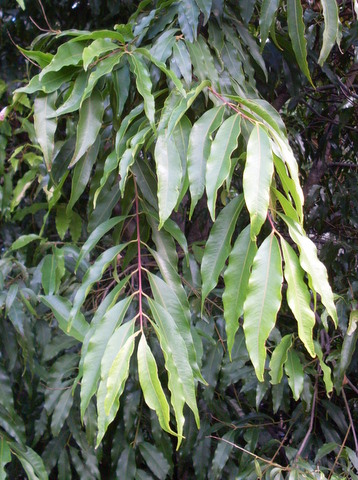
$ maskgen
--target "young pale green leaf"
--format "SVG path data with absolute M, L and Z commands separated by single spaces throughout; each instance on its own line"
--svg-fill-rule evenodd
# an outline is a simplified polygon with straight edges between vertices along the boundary
M 241 129 L 241 118 L 239 114 L 235 114 L 228 118 L 224 122 L 220 127 L 212 144 L 208 160 L 206 166 L 205 182 L 206 186 L 208 208 L 212 219 L 215 221 L 215 213 L 217 192 L 229 175 L 231 166 L 231 155 L 237 146 L 237 142 Z
M 79 160 L 75 166 L 72 176 L 71 195 L 66 209 L 66 213 L 69 214 L 77 201 L 84 191 L 90 178 L 93 166 L 95 164 L 99 150 L 100 144 L 98 136 L 95 142 Z
M 170 426 L 170 412 L 168 403 L 158 376 L 158 371 L 155 359 L 148 345 L 144 334 L 142 334 L 138 346 L 137 356 L 138 362 L 138 370 L 139 380 L 145 401 L 149 408 L 150 408 L 156 412 L 159 422 L 163 430 L 174 435 L 176 435 Z
M 300 265 L 298 258 L 291 246 L 281 237 L 281 246 L 285 263 L 284 274 L 287 284 L 287 299 L 289 306 L 297 321 L 298 325 L 298 333 L 307 350 L 312 357 L 315 357 L 315 351 L 313 341 L 313 328 L 315 324 L 315 316 L 310 306 L 311 298 L 308 288 L 304 281 L 304 272 Z
M 339 17 L 338 6 L 336 0 L 322 0 L 323 13 L 325 25 L 324 29 L 323 38 L 323 42 L 318 61 L 319 65 L 323 65 L 327 58 L 332 48 L 337 40 L 339 32 Z
M 216 285 L 220 274 L 224 267 L 227 258 L 231 249 L 230 241 L 234 231 L 237 219 L 243 207 L 244 203 L 243 194 L 235 198 L 219 213 L 218 217 L 211 230 L 205 249 L 201 266 L 202 288 L 202 309 L 207 296 Z
M 155 320 L 155 328 L 164 356 L 166 369 L 168 372 L 168 386 L 171 393 L 171 400 L 176 418 L 178 433 L 178 448 L 183 437 L 182 432 L 184 421 L 183 409 L 185 402 L 193 412 L 198 428 L 200 421 L 196 402 L 195 387 L 193 372 L 189 361 L 188 350 L 175 322 L 171 315 L 158 303 L 149 299 L 149 305 Z
M 70 163 L 69 167 L 73 167 L 95 142 L 99 133 L 102 123 L 102 119 L 104 111 L 104 103 L 101 94 L 98 90 L 94 90 L 89 98 L 84 101 L 80 109 L 79 115 L 79 119 L 77 127 L 77 131 L 75 151 Z
M 164 480 L 166 479 L 170 469 L 170 466 L 162 451 L 157 447 L 147 442 L 143 442 L 139 444 L 139 449 L 147 465 L 156 477 L 160 480 Z
M 287 359 L 287 351 L 291 348 L 292 342 L 292 335 L 289 334 L 283 337 L 281 341 L 275 348 L 272 354 L 269 367 L 270 370 L 271 382 L 272 385 L 276 385 L 280 383 L 282 378 L 283 372 L 283 367 Z
M 311 78 L 307 61 L 307 46 L 305 36 L 305 28 L 303 18 L 303 11 L 301 3 L 301 0 L 287 0 L 287 12 L 288 32 L 292 42 L 292 47 L 296 57 L 297 62 L 301 70 L 313 86 L 313 83 Z
M 187 157 L 188 167 L 188 172 L 191 197 L 190 218 L 192 215 L 195 207 L 198 201 L 203 195 L 205 184 L 206 165 L 209 157 L 211 144 L 211 136 L 216 129 L 221 125 L 225 108 L 223 106 L 213 108 L 204 113 L 200 118 L 193 126 L 190 134 Z
M 329 366 L 324 362 L 322 349 L 320 345 L 317 341 L 314 341 L 314 344 L 315 352 L 317 355 L 321 369 L 323 373 L 323 378 L 326 388 L 326 392 L 328 396 L 333 390 L 333 384 L 331 376 L 331 370 Z
M 161 131 L 157 140 L 154 154 L 156 165 L 158 181 L 158 192 L 159 214 L 160 218 L 159 229 L 161 228 L 172 212 L 178 201 L 182 179 L 182 168 L 181 159 L 172 136 L 167 136 L 165 131 Z
M 124 345 L 119 349 L 117 354 L 108 373 L 107 386 L 107 394 L 104 403 L 105 415 L 109 414 L 116 399 L 120 397 L 124 389 L 125 383 L 128 377 L 130 360 L 134 350 L 136 333 L 134 334 L 128 338 Z
M 290 349 L 287 354 L 287 360 L 285 363 L 285 372 L 288 378 L 288 382 L 293 394 L 294 400 L 298 401 L 302 392 L 304 384 L 304 374 L 303 367 L 300 360 L 298 353 L 294 350 Z
M 82 42 L 70 43 L 72 42 L 66 42 L 59 47 L 55 55 L 49 65 L 42 70 L 39 77 L 40 81 L 44 82 L 49 73 L 59 72 L 61 70 L 65 67 L 77 65 L 82 59 L 82 54 L 85 44 Z
M 148 277 L 153 295 L 156 302 L 158 303 L 167 310 L 174 320 L 182 338 L 184 339 L 188 352 L 190 364 L 196 379 L 200 380 L 201 382 L 206 383 L 201 374 L 198 366 L 196 352 L 192 335 L 190 328 L 190 322 L 191 316 L 190 311 L 187 305 L 181 303 L 175 292 L 159 277 L 148 272 Z
M 87 350 L 83 359 L 83 374 L 81 386 L 81 417 L 82 419 L 88 406 L 90 400 L 96 391 L 98 382 L 101 374 L 101 362 L 106 350 L 108 343 L 116 328 L 122 324 L 125 315 L 131 302 L 131 296 L 118 302 L 107 311 L 95 327 L 94 331 L 90 337 Z
M 71 92 L 69 96 L 65 102 L 55 111 L 48 115 L 48 118 L 51 118 L 55 116 L 58 116 L 73 112 L 79 109 L 80 107 L 84 89 L 87 82 L 88 76 L 85 72 L 81 72 L 76 78 Z
M 4 437 L 1 437 L 0 440 L 0 480 L 6 480 L 7 476 L 5 469 L 6 464 L 10 462 L 11 460 L 11 452 L 9 447 Z
M 107 384 L 109 373 L 114 361 L 119 353 L 124 347 L 129 339 L 134 335 L 135 321 L 133 318 L 131 321 L 125 323 L 117 328 L 109 340 L 104 352 L 101 362 L 101 368 L 100 381 L 97 393 L 97 407 L 98 417 L 97 424 L 98 428 L 97 441 L 97 446 L 99 445 L 108 427 L 115 417 L 119 408 L 119 399 L 124 387 L 129 371 L 128 369 L 123 372 L 124 376 L 123 381 L 111 407 L 107 413 L 105 407 L 105 402 L 108 393 Z
M 260 26 L 261 48 L 261 52 L 265 45 L 268 38 L 272 23 L 273 23 L 279 4 L 279 0 L 263 0 L 261 8 L 261 12 L 259 22 Z
M 244 330 L 247 348 L 259 381 L 264 381 L 263 377 L 266 357 L 266 350 L 265 343 L 269 335 L 275 324 L 277 313 L 281 304 L 282 268 L 282 261 L 278 242 L 273 232 L 269 237 L 266 238 L 259 248 L 253 262 L 252 272 L 250 277 L 247 295 L 244 305 Z
M 58 323 L 61 330 L 68 335 L 73 337 L 81 342 L 83 342 L 86 335 L 89 329 L 89 326 L 81 312 L 77 314 L 72 323 L 70 330 L 68 330 L 68 325 L 70 314 L 71 308 L 71 304 L 68 299 L 63 298 L 57 295 L 48 295 L 44 296 L 40 296 L 41 301 L 47 306 L 51 309 Z
M 57 96 L 56 92 L 49 95 L 39 95 L 34 102 L 34 126 L 36 134 L 36 137 L 39 143 L 43 153 L 46 166 L 48 171 L 51 171 L 54 149 L 54 137 L 57 126 L 57 120 L 54 118 L 48 118 L 55 113 L 55 103 Z
M 83 62 L 83 68 L 86 72 L 91 63 L 97 58 L 104 53 L 112 51 L 118 49 L 118 45 L 106 38 L 100 38 L 95 40 L 88 46 L 84 48 L 82 56 Z
M 249 138 L 247 148 L 247 154 L 243 178 L 243 187 L 246 205 L 250 214 L 251 228 L 251 238 L 255 239 L 266 219 L 269 203 L 270 187 L 274 170 L 272 151 L 269 138 L 265 129 L 257 123 L 254 127 Z
M 128 244 L 120 244 L 122 245 L 117 245 L 108 249 L 101 254 L 90 268 L 89 268 L 84 277 L 82 283 L 80 287 L 77 291 L 73 301 L 73 306 L 70 313 L 69 324 L 68 328 L 70 328 L 72 324 L 72 319 L 77 315 L 87 296 L 92 286 L 95 282 L 99 281 L 108 265 L 114 260 L 127 245 Z
M 320 294 L 322 303 L 326 308 L 329 315 L 330 315 L 336 326 L 338 321 L 336 308 L 334 302 L 332 291 L 328 281 L 327 271 L 323 263 L 318 259 L 316 246 L 307 236 L 301 225 L 284 215 L 280 214 L 289 227 L 289 232 L 291 237 L 298 246 L 300 253 L 299 261 L 302 267 L 309 275 L 312 286 L 315 291 Z
M 239 235 L 230 254 L 227 268 L 224 274 L 225 289 L 223 295 L 224 316 L 226 324 L 227 342 L 228 350 L 230 357 L 234 342 L 236 333 L 239 327 L 239 318 L 243 312 L 243 307 L 247 292 L 249 278 L 251 271 L 251 267 L 255 256 L 257 252 L 257 247 L 256 242 L 252 241 L 250 237 L 250 226 L 247 226 Z
M 150 76 L 149 70 L 145 63 L 141 60 L 139 56 L 134 53 L 129 56 L 129 63 L 131 70 L 134 74 L 136 79 L 136 83 L 138 91 L 143 98 L 144 102 L 144 109 L 147 117 L 153 129 L 155 130 L 155 106 L 154 97 L 151 92 L 152 88 L 152 82 Z

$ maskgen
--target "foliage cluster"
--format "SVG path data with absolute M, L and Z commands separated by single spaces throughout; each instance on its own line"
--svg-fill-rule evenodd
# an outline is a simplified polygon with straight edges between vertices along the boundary
M 57 25 L 37 37 L 28 49 L 18 47 L 32 65 L 30 83 L 17 89 L 0 125 L 1 210 L 3 242 L 0 283 L 1 327 L 0 478 L 47 478 L 204 479 L 357 478 L 358 447 L 354 425 L 356 400 L 357 280 L 357 200 L 355 145 L 355 33 L 350 8 L 330 0 L 302 6 L 300 0 L 274 1 L 173 0 L 141 3 L 128 21 L 100 31 L 105 2 L 89 2 L 98 17 L 88 30 L 57 30 Z M 324 264 L 319 261 L 316 244 L 337 294 L 337 311 Z M 304 196 L 299 179 L 303 179 L 307 209 L 304 217 Z M 336 44 L 346 52 L 344 61 Z M 108 10 L 110 20 L 119 13 Z M 333 47 L 332 62 L 325 63 Z M 327 91 L 335 92 L 327 101 Z

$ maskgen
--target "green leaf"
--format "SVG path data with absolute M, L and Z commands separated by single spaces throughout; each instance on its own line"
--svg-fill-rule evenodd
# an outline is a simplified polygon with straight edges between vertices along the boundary
M 134 334 L 128 338 L 124 345 L 120 349 L 118 348 L 118 353 L 113 362 L 108 373 L 107 386 L 107 394 L 104 403 L 105 413 L 108 415 L 116 399 L 120 397 L 124 389 L 124 386 L 129 374 L 129 368 L 130 360 L 134 350 L 135 342 L 135 338 L 137 334 Z
M 315 350 L 313 342 L 313 328 L 315 324 L 315 316 L 310 306 L 311 298 L 308 288 L 304 281 L 304 272 L 299 263 L 299 259 L 290 245 L 281 237 L 281 246 L 285 264 L 284 273 L 287 284 L 287 299 L 289 306 L 297 321 L 298 325 L 298 333 L 307 350 L 312 357 L 315 357 Z
M 298 353 L 294 350 L 290 349 L 287 355 L 287 360 L 285 364 L 285 372 L 288 378 L 288 382 L 293 394 L 294 400 L 298 401 L 302 392 L 304 384 L 304 374 L 303 367 L 300 361 Z
M 99 133 L 102 123 L 102 119 L 104 111 L 104 103 L 101 94 L 98 90 L 94 90 L 91 96 L 83 102 L 79 112 L 79 119 L 77 127 L 77 131 L 75 151 L 70 163 L 69 167 L 73 167 L 95 142 Z
M 164 456 L 161 450 L 160 450 L 155 446 L 151 444 L 146 442 L 139 443 L 139 449 L 147 465 L 156 477 L 160 480 L 165 480 L 170 470 L 170 466 L 167 460 Z
M 193 0 L 183 0 L 179 3 L 178 14 L 178 19 L 180 27 L 186 39 L 187 39 L 191 42 L 193 42 L 197 39 L 198 21 L 200 11 L 199 11 L 198 7 Z
M 211 11 L 213 2 L 213 0 L 195 0 L 200 10 L 200 12 L 204 14 L 204 26 L 208 20 L 210 16 Z
M 299 260 L 302 267 L 309 275 L 312 286 L 316 292 L 320 294 L 322 303 L 326 308 L 333 321 L 336 326 L 338 321 L 336 308 L 334 302 L 332 291 L 328 281 L 327 271 L 323 263 L 318 259 L 316 246 L 307 236 L 302 227 L 296 222 L 281 214 L 280 215 L 289 227 L 290 235 L 299 248 L 300 254 Z
M 216 129 L 221 125 L 225 108 L 222 106 L 211 109 L 203 114 L 197 122 L 193 126 L 190 134 L 187 157 L 188 167 L 188 172 L 191 197 L 190 218 L 192 215 L 195 207 L 198 201 L 202 196 L 204 192 L 205 184 L 206 165 L 209 157 L 211 144 L 211 136 Z
M 23 235 L 13 242 L 10 248 L 11 251 L 17 250 L 23 247 L 36 240 L 43 240 L 41 236 L 34 234 L 29 234 L 27 235 Z
M 261 8 L 260 18 L 259 21 L 260 26 L 261 48 L 261 52 L 265 45 L 269 35 L 270 30 L 280 3 L 279 0 L 263 0 Z
M 5 469 L 4 470 L 5 465 L 11 461 L 11 452 L 9 447 L 4 437 L 1 437 L 0 440 L 0 480 L 4 480 L 8 477 L 7 476 Z
M 57 97 L 56 93 L 48 95 L 39 95 L 34 102 L 34 126 L 37 138 L 44 156 L 45 163 L 48 171 L 51 171 L 54 149 L 54 137 L 57 126 L 57 120 L 49 117 L 55 113 L 55 102 Z
M 131 70 L 134 74 L 136 79 L 136 83 L 138 91 L 143 98 L 144 102 L 144 109 L 147 117 L 153 129 L 155 130 L 155 106 L 154 97 L 151 92 L 152 88 L 152 84 L 149 71 L 147 67 L 143 61 L 134 53 L 128 57 Z
M 11 211 L 14 211 L 15 209 L 24 198 L 28 189 L 32 185 L 38 174 L 35 169 L 31 169 L 26 172 L 18 181 L 12 193 L 13 196 L 10 207 Z
M 160 218 L 159 229 L 161 228 L 172 212 L 177 203 L 179 195 L 182 178 L 182 168 L 181 159 L 172 136 L 167 136 L 165 131 L 161 131 L 158 137 L 155 148 L 154 154 L 156 165 L 158 181 L 158 192 L 159 214 Z
M 101 372 L 101 362 L 106 350 L 108 344 L 116 328 L 121 325 L 132 299 L 130 296 L 118 302 L 107 311 L 96 325 L 92 334 L 89 340 L 88 347 L 84 355 L 83 362 L 83 375 L 81 385 L 81 417 L 82 419 L 92 397 L 96 391 Z
M 66 209 L 66 205 L 57 205 L 56 212 L 55 223 L 57 232 L 61 240 L 63 240 L 69 227 L 71 220 L 71 214 L 68 214 Z
M 159 422 L 163 430 L 174 435 L 176 435 L 174 431 L 171 428 L 169 423 L 170 419 L 170 415 L 169 406 L 158 376 L 158 371 L 155 359 L 148 345 L 144 334 L 142 334 L 138 346 L 137 356 L 138 362 L 138 370 L 139 380 L 145 401 L 149 408 L 155 411 L 158 417 Z
M 25 8 L 25 4 L 24 0 L 16 0 L 18 4 L 23 9 L 21 10 L 25 10 L 26 6 Z
M 127 445 L 124 449 L 119 457 L 116 470 L 116 478 L 120 479 L 133 480 L 137 480 L 136 473 L 137 467 L 136 469 L 135 451 L 132 446 Z
M 188 352 L 190 364 L 196 378 L 206 384 L 201 375 L 197 361 L 195 347 L 190 327 L 191 315 L 187 304 L 182 304 L 174 291 L 159 277 L 148 272 L 147 274 L 155 301 L 168 311 L 174 320 L 182 338 L 184 339 Z
M 285 335 L 282 339 L 280 343 L 276 346 L 272 354 L 269 369 L 270 367 L 271 384 L 276 385 L 280 383 L 283 375 L 283 367 L 287 359 L 287 351 L 291 348 L 292 344 L 292 335 Z
M 227 344 L 230 357 L 234 342 L 236 333 L 239 327 L 239 318 L 243 312 L 243 307 L 247 292 L 249 278 L 253 261 L 257 251 L 256 242 L 252 241 L 250 237 L 250 226 L 247 226 L 239 235 L 230 254 L 227 268 L 224 274 L 225 289 L 223 295 L 224 316 L 226 324 Z
M 82 98 L 84 89 L 87 82 L 88 76 L 85 72 L 81 72 L 76 78 L 71 92 L 69 96 L 65 102 L 55 111 L 48 115 L 48 118 L 51 118 L 55 116 L 58 116 L 74 112 L 80 108 Z
M 193 412 L 198 429 L 200 423 L 196 400 L 193 372 L 189 362 L 188 351 L 184 341 L 172 316 L 160 305 L 149 298 L 149 305 L 155 320 L 154 326 L 164 355 L 166 369 L 168 373 L 168 386 L 171 393 L 171 401 L 176 418 L 178 434 L 178 449 L 183 437 L 182 433 L 185 419 L 183 412 L 185 402 Z
M 323 42 L 318 61 L 319 65 L 323 65 L 327 58 L 334 45 L 337 40 L 339 32 L 339 17 L 338 6 L 336 0 L 322 0 L 323 13 L 325 25 L 324 29 L 323 38 Z
M 237 145 L 237 140 L 241 130 L 241 118 L 239 114 L 237 114 L 227 118 L 220 127 L 212 144 L 209 157 L 206 166 L 206 178 L 205 176 L 206 189 L 208 200 L 208 208 L 212 219 L 215 220 L 215 213 L 217 192 L 229 175 L 231 167 L 231 156 Z
M 181 39 L 174 44 L 173 49 L 173 59 L 187 85 L 191 85 L 192 77 L 191 62 L 190 58 L 189 53 L 185 44 Z
M 57 295 L 49 295 L 45 296 L 40 296 L 41 301 L 51 309 L 62 331 L 68 335 L 73 337 L 83 343 L 84 338 L 86 334 L 89 329 L 89 326 L 84 317 L 82 313 L 78 313 L 72 322 L 70 330 L 68 330 L 68 326 L 70 315 L 71 308 L 71 304 L 68 300 Z
M 78 267 L 82 261 L 93 249 L 104 235 L 113 228 L 122 222 L 128 217 L 124 216 L 116 216 L 102 223 L 97 227 L 95 228 L 81 248 L 76 264 L 75 271 L 77 271 Z
M 48 475 L 47 475 L 45 467 L 41 458 L 34 450 L 27 446 L 25 447 L 15 442 L 7 441 L 8 445 L 12 453 L 17 457 L 25 471 L 28 476 L 28 480 L 48 480 Z
M 244 203 L 243 194 L 235 198 L 219 213 L 218 217 L 211 230 L 208 240 L 206 244 L 201 266 L 202 286 L 202 309 L 207 296 L 216 285 L 220 274 L 224 267 L 227 258 L 231 249 L 230 241 L 234 231 L 237 219 L 243 207 Z
M 118 387 L 117 393 L 113 398 L 113 402 L 110 408 L 106 412 L 106 402 L 109 392 L 107 386 L 111 369 L 120 352 L 124 352 L 123 349 L 133 344 L 134 349 L 134 339 L 137 334 L 134 334 L 135 322 L 134 319 L 119 326 L 110 337 L 103 353 L 103 356 L 100 362 L 100 382 L 98 387 L 97 396 L 98 428 L 98 432 L 96 445 L 99 445 L 110 423 L 114 420 L 119 408 L 119 399 L 123 391 L 129 372 L 129 362 L 122 372 L 118 370 L 118 374 L 121 375 L 120 383 L 112 386 Z M 123 353 L 119 355 L 123 357 Z
M 39 76 L 40 81 L 44 82 L 49 73 L 53 73 L 58 72 L 65 67 L 78 65 L 77 64 L 82 61 L 82 54 L 85 44 L 82 42 L 70 43 L 72 42 L 66 42 L 59 47 L 55 55 L 49 65 L 43 69 Z
M 229 459 L 231 453 L 234 447 L 234 440 L 236 433 L 234 429 L 228 432 L 222 437 L 222 441 L 219 442 L 215 450 L 215 453 L 212 461 L 212 465 L 208 477 L 209 480 L 218 480 L 222 478 L 223 470 Z
M 269 335 L 275 324 L 277 313 L 281 304 L 282 268 L 282 261 L 278 242 L 273 232 L 269 237 L 266 238 L 259 248 L 253 262 L 252 272 L 250 277 L 247 295 L 244 305 L 244 330 L 247 348 L 257 376 L 260 382 L 264 380 L 263 376 L 264 372 L 266 356 L 266 350 L 265 343 Z
M 354 352 L 356 351 L 356 345 L 358 337 L 358 328 L 353 329 L 350 333 L 349 328 L 344 336 L 343 342 L 339 358 L 336 364 L 334 371 L 334 384 L 336 389 L 338 393 L 340 393 L 345 374 L 352 360 Z M 352 313 L 351 316 L 352 319 Z
M 326 388 L 327 397 L 333 390 L 333 383 L 331 377 L 331 370 L 328 365 L 324 362 L 322 349 L 320 345 L 317 341 L 314 341 L 314 344 L 315 352 L 317 355 L 321 369 L 323 373 L 323 378 Z
M 91 174 L 94 163 L 96 162 L 99 150 L 100 144 L 98 136 L 95 142 L 79 160 L 76 165 L 72 174 L 71 196 L 67 206 L 66 213 L 69 214 L 73 207 L 84 191 L 90 179 Z
M 193 66 L 193 72 L 196 77 L 201 81 L 209 80 L 214 88 L 220 89 L 220 85 L 218 72 L 214 62 L 214 59 L 211 51 L 208 45 L 204 39 L 202 35 L 199 35 L 195 42 L 191 43 L 189 40 L 185 42 L 190 54 L 191 62 Z
M 74 400 L 72 393 L 72 389 L 69 387 L 62 392 L 56 404 L 52 415 L 51 422 L 51 431 L 54 437 L 58 436 L 68 416 Z
M 256 237 L 260 231 L 266 219 L 269 203 L 270 187 L 274 170 L 273 159 L 271 148 L 270 141 L 265 129 L 257 123 L 254 127 L 251 133 L 248 141 L 245 168 L 243 175 L 243 187 L 246 205 L 250 214 L 251 230 L 250 234 L 252 239 Z
M 83 68 L 86 72 L 92 62 L 102 54 L 108 52 L 118 49 L 118 45 L 106 38 L 100 38 L 95 40 L 88 46 L 83 49 L 82 60 L 83 58 Z
M 43 262 L 41 270 L 42 277 L 41 278 L 42 285 L 46 295 L 51 295 L 55 293 L 57 288 L 57 265 L 56 256 L 52 254 L 53 255 L 46 255 Z
M 287 14 L 288 32 L 292 42 L 292 46 L 299 66 L 301 70 L 313 86 L 313 83 L 311 78 L 307 61 L 307 48 L 305 36 L 305 27 L 303 19 L 303 11 L 301 3 L 301 0 L 287 0 Z

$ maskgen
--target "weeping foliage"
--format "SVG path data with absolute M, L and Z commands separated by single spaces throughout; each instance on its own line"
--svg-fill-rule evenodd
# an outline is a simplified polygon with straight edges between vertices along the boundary
M 16 184 L 7 216 L 41 213 L 38 234 L 24 233 L 5 254 L 2 265 L 10 272 L 15 259 L 34 253 L 31 287 L 14 283 L 5 297 L 6 312 L 16 332 L 26 340 L 21 352 L 27 362 L 33 362 L 29 335 L 23 330 L 25 308 L 36 318 L 54 319 L 63 333 L 47 345 L 41 355 L 49 362 L 47 373 L 38 373 L 51 390 L 44 392 L 46 414 L 51 417 L 52 446 L 59 454 L 44 464 L 26 444 L 20 427 L 4 423 L 7 434 L 1 437 L 0 475 L 12 455 L 18 457 L 30 479 L 45 478 L 57 464 L 59 478 L 69 478 L 74 469 L 81 478 L 99 478 L 98 464 L 103 441 L 112 434 L 114 450 L 118 439 L 125 445 L 113 467 L 118 478 L 152 478 L 143 468 L 162 480 L 173 470 L 170 443 L 165 447 L 165 431 L 175 440 L 175 449 L 184 448 L 191 429 L 199 428 L 203 413 L 196 402 L 199 389 L 210 404 L 217 379 L 215 369 L 223 354 L 212 339 L 216 306 L 224 308 L 218 324 L 233 366 L 226 360 L 222 382 L 227 386 L 240 377 L 233 369 L 247 368 L 256 390 L 256 407 L 271 384 L 281 390 L 281 399 L 289 386 L 296 401 L 312 389 L 311 380 L 304 370 L 306 356 L 323 371 L 327 394 L 332 391 L 331 373 L 317 345 L 315 312 L 324 310 L 332 325 L 337 326 L 337 313 L 325 266 L 319 261 L 315 245 L 305 232 L 303 221 L 304 201 L 297 163 L 283 122 L 276 110 L 260 96 L 256 81 L 269 78 L 262 52 L 268 39 L 284 49 L 288 41 L 301 72 L 311 82 L 301 1 L 226 2 L 185 0 L 181 2 L 142 2 L 128 23 L 110 30 L 50 32 L 38 38 L 25 54 L 41 67 L 26 86 L 17 89 L 13 101 L 33 107 L 36 158 Z M 323 65 L 340 34 L 336 1 L 323 1 L 322 42 L 318 62 Z M 232 450 L 232 442 L 217 447 L 208 478 L 219 478 Z M 194 467 L 198 478 L 206 478 L 207 458 L 194 453 Z M 140 428 L 142 410 L 152 420 L 154 443 Z M 287 303 L 295 321 L 288 330 L 277 317 Z M 19 206 L 29 188 L 36 189 L 36 197 L 25 213 Z M 69 432 L 81 449 L 80 457 L 73 446 L 61 452 Z M 210 449 L 209 430 L 197 442 L 197 447 Z M 189 226 L 204 213 L 206 220 L 196 231 Z M 264 466 L 252 462 L 240 471 L 259 470 Z M 138 442 L 142 465 L 135 458 L 133 447 Z M 127 423 L 125 434 L 115 428 L 121 422 Z M 36 436 L 39 441 L 44 427 L 36 426 Z M 223 438 L 235 442 L 234 431 Z M 44 325 L 40 328 L 50 338 L 50 330 Z M 6 412 L 14 411 L 10 401 Z M 86 426 L 86 439 L 80 423 Z

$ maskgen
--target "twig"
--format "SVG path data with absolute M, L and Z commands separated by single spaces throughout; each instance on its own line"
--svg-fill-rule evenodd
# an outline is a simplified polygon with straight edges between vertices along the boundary
M 338 453 L 336 457 L 333 465 L 328 477 L 328 480 L 330 480 L 334 472 L 335 466 L 336 466 L 341 455 L 346 442 L 350 431 L 351 425 L 349 425 L 349 427 L 347 430 L 345 437 Z
M 358 395 L 358 390 L 356 386 L 346 377 L 345 378 L 347 383 L 356 394 Z
M 309 428 L 302 442 L 296 455 L 295 459 L 297 462 L 299 455 L 300 457 L 305 447 L 313 429 L 314 420 L 316 403 L 318 386 L 318 378 L 316 377 L 314 392 L 312 403 L 311 412 L 311 416 L 310 421 Z
M 347 411 L 351 428 L 354 439 L 355 445 L 355 452 L 357 456 L 358 454 L 358 444 L 357 437 L 353 421 L 351 413 L 349 406 L 344 389 L 344 386 L 342 389 L 342 394 Z
M 50 25 L 46 15 L 45 10 L 41 1 L 42 0 L 38 0 L 38 2 L 40 6 L 46 23 L 48 27 L 50 32 L 55 33 L 60 33 L 57 29 L 57 31 L 53 29 Z

